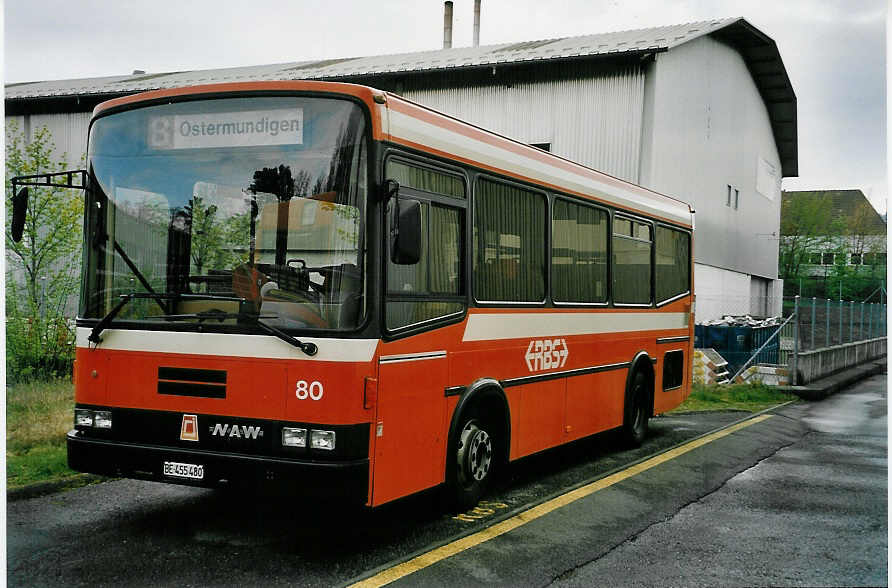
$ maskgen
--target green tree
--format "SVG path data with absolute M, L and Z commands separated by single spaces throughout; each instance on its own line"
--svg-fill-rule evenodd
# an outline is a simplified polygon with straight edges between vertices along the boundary
M 833 213 L 832 200 L 828 195 L 821 198 L 791 198 L 783 200 L 781 214 L 781 238 L 779 246 L 779 277 L 785 281 L 785 293 L 792 294 L 800 293 L 798 289 L 801 282 L 815 282 L 815 278 L 809 275 L 805 267 L 812 265 L 811 254 L 830 252 L 834 246 L 836 238 L 842 234 L 844 225 Z
M 802 277 L 804 266 L 809 264 L 809 257 L 811 253 L 825 250 L 830 244 L 833 238 L 841 233 L 842 228 L 838 220 L 833 217 L 832 201 L 828 195 L 820 199 L 812 198 L 800 198 L 784 199 L 782 206 L 781 217 L 780 268 L 781 278 L 787 280 L 797 280 Z
M 6 249 L 7 375 L 13 380 L 34 375 L 49 377 L 69 371 L 73 352 L 73 334 L 66 315 L 68 303 L 76 293 L 79 283 L 79 265 L 82 242 L 83 197 L 77 191 L 59 188 L 32 188 L 30 190 L 22 240 L 17 243 L 11 239 L 10 229 L 12 213 L 10 199 L 6 198 Z M 45 126 L 36 130 L 29 141 L 13 121 L 6 126 L 6 186 L 13 176 L 64 171 L 66 166 L 63 162 L 54 159 L 54 146 L 50 132 Z

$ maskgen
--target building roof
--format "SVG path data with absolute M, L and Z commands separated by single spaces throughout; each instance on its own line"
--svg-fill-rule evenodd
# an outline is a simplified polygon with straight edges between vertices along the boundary
M 775 43 L 741 17 L 714 20 L 635 30 L 484 46 L 446 49 L 390 55 L 293 62 L 232 68 L 6 84 L 5 91 L 7 111 L 16 112 L 18 106 L 27 101 L 46 101 L 58 103 L 87 96 L 108 98 L 149 90 L 222 82 L 276 80 L 313 80 L 373 82 L 370 78 L 383 75 L 394 76 L 451 70 L 527 64 L 662 52 L 707 35 L 726 41 L 736 48 L 743 56 L 767 107 L 780 156 L 784 176 L 798 176 L 796 113 L 796 97 Z
M 864 234 L 886 234 L 886 222 L 870 203 L 861 190 L 855 189 L 848 190 L 787 191 L 782 192 L 782 202 L 785 206 L 789 202 L 805 200 L 821 200 L 825 198 L 830 199 L 833 212 L 832 217 L 848 221 L 854 218 L 856 211 L 859 207 L 864 207 L 868 213 L 864 221 Z

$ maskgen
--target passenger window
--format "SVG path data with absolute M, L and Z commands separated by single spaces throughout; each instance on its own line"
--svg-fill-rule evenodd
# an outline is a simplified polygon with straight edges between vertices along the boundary
M 474 202 L 474 238 L 475 244 L 474 267 L 474 293 L 477 300 L 487 301 L 542 302 L 545 297 L 545 227 L 546 209 L 544 196 L 518 187 L 485 179 L 479 179 Z
M 658 302 L 669 300 L 690 291 L 690 234 L 658 225 L 656 232 L 655 256 L 656 260 L 656 297 Z
M 651 301 L 651 279 L 652 275 L 651 254 L 651 228 L 648 224 L 618 217 L 614 222 L 613 249 L 613 299 L 616 304 L 650 305 Z
M 557 198 L 554 203 L 552 229 L 552 295 L 555 301 L 562 302 L 592 303 L 607 302 L 607 254 L 608 216 L 605 211 L 589 206 L 585 206 Z

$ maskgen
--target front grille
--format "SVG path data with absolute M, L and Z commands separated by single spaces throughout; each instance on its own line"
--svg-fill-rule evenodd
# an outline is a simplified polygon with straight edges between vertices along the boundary
M 158 367 L 158 385 L 157 390 L 159 394 L 222 399 L 226 397 L 226 390 L 227 372 L 220 370 L 211 370 L 187 368 Z

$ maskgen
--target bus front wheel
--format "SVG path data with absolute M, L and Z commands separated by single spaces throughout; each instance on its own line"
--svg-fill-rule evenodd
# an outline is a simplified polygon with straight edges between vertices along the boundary
M 452 478 L 449 485 L 450 497 L 454 507 L 458 510 L 465 510 L 476 505 L 486 490 L 492 477 L 493 467 L 495 463 L 494 442 L 490 432 L 491 428 L 473 413 L 464 418 L 453 453 L 454 464 Z

